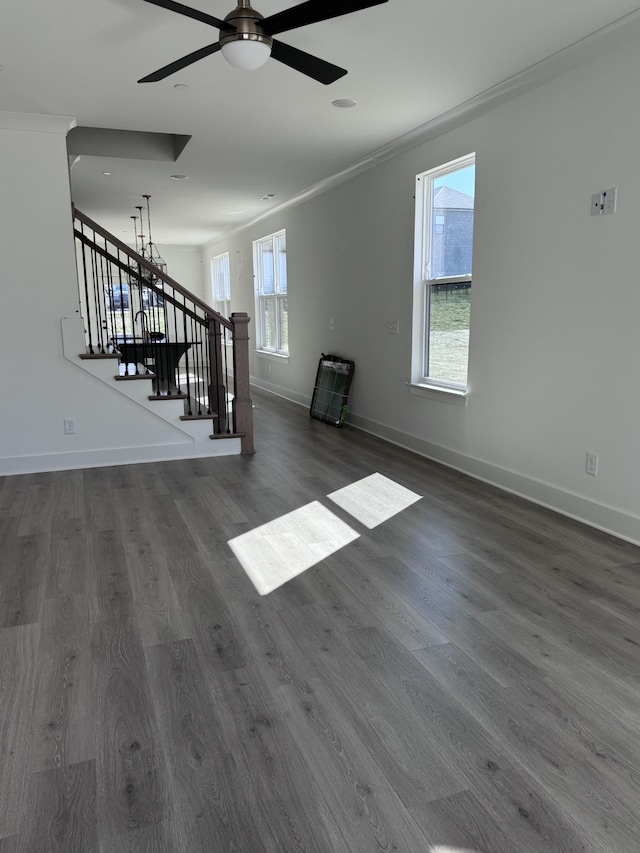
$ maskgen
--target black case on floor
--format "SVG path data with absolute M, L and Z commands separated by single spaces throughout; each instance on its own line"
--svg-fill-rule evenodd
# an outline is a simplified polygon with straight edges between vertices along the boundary
M 322 355 L 319 362 L 311 404 L 310 416 L 336 426 L 341 426 L 346 415 L 349 392 L 354 371 L 354 362 L 334 355 Z

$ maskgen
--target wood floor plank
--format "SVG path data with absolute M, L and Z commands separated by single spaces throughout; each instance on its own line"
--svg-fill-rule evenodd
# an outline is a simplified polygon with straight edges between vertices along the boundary
M 38 622 L 40 618 L 44 601 L 50 538 L 48 534 L 33 534 L 22 536 L 17 536 L 3 549 L 2 556 L 3 564 L 2 579 L 0 585 L 0 628 L 10 627 Z
M 32 728 L 32 740 L 30 768 L 32 773 L 81 763 L 95 758 L 96 749 L 94 731 L 95 711 L 93 694 L 91 653 L 87 640 L 90 633 L 90 606 L 86 596 L 80 595 L 63 598 L 49 599 L 45 604 L 39 651 Z
M 410 814 L 367 751 L 352 728 L 333 711 L 331 700 L 320 681 L 313 681 L 311 693 L 303 698 L 292 686 L 282 686 L 275 691 L 276 703 L 299 749 L 305 752 L 309 766 L 333 816 L 350 840 L 350 853 L 368 853 L 372 850 L 389 851 L 418 851 L 426 848 L 426 840 Z
M 411 807 L 468 789 L 468 781 L 448 760 L 448 753 L 443 755 L 436 740 L 422 738 L 422 730 L 389 696 L 389 692 L 371 678 L 365 663 L 353 656 L 339 633 L 334 633 L 327 623 L 321 610 L 315 606 L 306 606 L 292 609 L 283 616 L 291 631 L 310 659 L 319 659 L 322 665 L 325 688 L 333 706 L 339 709 L 342 717 L 349 723 L 406 806 Z
M 456 850 L 474 851 L 472 853 L 514 853 L 513 841 L 509 839 L 495 819 L 488 815 L 485 806 L 469 791 L 465 791 L 422 804 L 421 809 L 412 809 L 411 811 L 433 849 L 445 851 Z
M 84 519 L 86 511 L 83 470 L 56 472 L 55 477 L 56 497 L 52 517 L 52 530 L 55 531 L 60 523 L 72 519 Z
M 97 622 L 130 618 L 134 615 L 133 597 L 121 534 L 117 529 L 94 530 L 88 534 L 88 549 L 87 584 L 91 594 L 92 622 Z
M 96 785 L 95 762 L 89 761 L 29 775 L 26 800 L 20 836 L 22 849 L 26 851 L 40 851 L 48 853 L 68 853 L 75 850 L 84 853 L 99 853 L 96 814 Z
M 18 834 L 23 807 L 24 787 L 29 761 L 31 714 L 33 700 L 40 629 L 39 624 L 27 624 L 0 630 L 0 839 Z
M 391 588 L 378 580 L 371 570 L 371 566 L 375 564 L 376 559 L 362 559 L 358 551 L 357 543 L 353 543 L 347 550 L 326 560 L 325 564 L 331 569 L 331 582 L 337 586 L 344 586 L 369 609 L 379 622 L 385 626 L 407 649 L 411 650 L 447 641 L 441 631 L 422 614 L 417 611 Z
M 572 817 L 585 834 L 584 842 L 604 851 L 632 848 L 640 833 L 640 825 L 634 805 L 640 796 L 640 786 L 635 785 L 632 777 L 626 779 L 618 773 L 612 778 L 605 760 L 586 748 L 582 742 L 576 749 L 576 738 L 571 730 L 557 724 L 556 718 L 524 712 L 510 690 L 505 690 L 477 667 L 455 646 L 450 645 L 431 650 L 420 650 L 414 655 L 477 721 L 495 738 L 500 738 L 512 759 L 520 763 L 524 761 L 538 782 Z M 596 789 L 600 792 L 598 797 L 593 796 Z
M 33 475 L 32 483 L 28 489 L 20 520 L 19 535 L 38 534 L 47 534 L 51 532 L 53 516 L 56 505 L 56 490 L 54 477 L 44 477 L 40 475 Z
M 84 528 L 84 522 L 80 519 L 58 519 L 56 527 L 51 536 L 51 547 L 46 586 L 46 597 L 51 598 L 68 596 L 88 592 L 87 583 L 89 575 L 87 569 L 89 561 L 88 538 Z
M 606 685 L 606 689 L 613 689 L 615 684 L 621 680 L 621 676 L 610 672 L 602 657 L 592 660 L 579 648 L 546 630 L 530 618 L 531 613 L 523 614 L 512 608 L 478 614 L 473 618 L 504 641 L 521 656 L 531 662 L 543 674 L 571 683 L 582 684 L 597 689 Z M 623 666 L 620 671 L 625 672 L 627 667 Z M 625 654 L 625 665 L 629 657 Z
M 115 511 L 118 501 L 118 493 L 109 488 L 108 469 L 104 468 L 95 468 L 83 470 L 83 487 L 85 502 L 85 521 L 88 534 L 95 531 L 111 530 L 116 526 Z
M 309 691 L 309 680 L 318 676 L 319 671 L 315 660 L 306 655 L 272 603 L 272 596 L 259 596 L 252 586 L 247 592 L 225 585 L 228 610 L 238 636 L 241 636 L 247 662 L 256 661 L 259 667 L 261 675 L 271 688 L 283 685 L 294 685 L 302 695 Z M 207 656 L 207 666 L 210 666 L 211 656 Z
M 178 566 L 169 567 L 169 571 L 183 615 L 185 632 L 193 639 L 198 654 L 207 656 L 209 665 L 219 670 L 242 668 L 246 662 L 246 653 L 240 641 L 234 621 L 220 586 L 216 582 L 214 574 L 217 563 L 210 567 L 199 553 L 185 558 Z
M 298 583 L 307 592 L 307 600 L 304 604 L 314 603 L 320 607 L 333 630 L 340 631 L 364 627 L 370 627 L 380 624 L 376 617 L 346 585 L 336 582 L 324 565 L 312 569 L 300 576 Z
M 140 501 L 130 488 L 126 498 L 119 503 L 116 512 L 129 581 L 132 593 L 137 625 L 144 645 L 151 645 L 185 639 L 191 635 L 185 619 L 169 574 L 167 556 L 160 542 L 156 526 L 150 520 Z
M 156 645 L 146 650 L 149 667 L 149 678 L 168 775 L 169 812 L 171 821 L 180 825 L 193 850 L 212 850 L 218 847 L 230 853 L 259 848 L 259 838 L 245 794 L 249 767 L 225 736 L 220 724 L 218 710 L 211 694 L 202 680 L 197 654 L 191 640 L 167 645 Z
M 23 476 L 6 476 L 0 478 L 0 520 L 5 520 L 12 518 L 19 522 L 26 502 L 29 491 L 29 487 L 31 480 L 30 476 L 27 475 Z
M 178 510 L 173 496 L 149 492 L 140 488 L 141 504 L 144 508 L 149 522 L 154 528 L 154 539 L 162 548 L 164 555 L 169 567 L 198 551 L 198 547 Z
M 569 853 L 585 853 L 584 839 L 569 814 L 557 806 L 523 766 L 513 764 L 503 749 L 501 739 L 495 739 L 433 678 L 411 653 L 401 647 L 387 634 L 376 629 L 364 629 L 343 634 L 345 638 L 365 661 L 372 674 L 389 690 L 402 697 L 406 703 L 407 713 L 423 726 L 424 736 L 437 740 L 443 750 L 448 749 L 451 762 L 468 778 L 469 787 L 479 799 L 489 814 L 511 839 L 515 849 L 531 851 L 565 851 Z
M 130 620 L 120 619 L 95 624 L 92 629 L 91 644 L 96 715 L 101 724 L 96 729 L 96 757 L 99 831 L 107 839 L 161 822 L 166 805 L 166 794 L 158 750 L 156 723 L 149 692 L 145 660 L 139 636 Z
M 233 752 L 243 755 L 248 771 L 244 776 L 249 806 L 258 824 L 263 845 L 276 853 L 283 849 L 297 853 L 322 853 L 326 850 L 347 852 L 349 848 L 315 780 L 305 756 L 300 750 L 292 749 L 287 729 L 257 663 L 252 662 L 247 668 L 221 674 L 220 680 L 225 686 L 225 702 L 219 714 L 222 729 Z

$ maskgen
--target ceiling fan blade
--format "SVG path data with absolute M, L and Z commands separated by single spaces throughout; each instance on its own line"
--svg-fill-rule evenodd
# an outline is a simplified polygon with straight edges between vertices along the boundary
M 227 30 L 234 29 L 233 25 L 193 8 L 184 5 L 173 0 L 144 0 L 147 2 L 210 25 L 223 30 Z
M 220 43 L 218 42 L 193 52 L 165 66 L 137 81 L 139 83 L 156 82 L 161 80 L 199 60 L 208 56 L 220 50 Z
M 388 2 L 388 0 L 308 0 L 296 6 L 270 16 L 260 22 L 261 27 L 269 35 L 274 35 L 297 28 L 368 8 Z
M 347 74 L 347 70 L 334 65 L 291 46 L 274 39 L 271 56 L 278 61 L 310 77 L 323 84 L 327 85 Z

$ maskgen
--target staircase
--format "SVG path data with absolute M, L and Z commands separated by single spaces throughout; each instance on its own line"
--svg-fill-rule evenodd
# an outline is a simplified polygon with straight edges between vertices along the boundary
M 99 380 L 111 385 L 138 405 L 144 406 L 192 438 L 203 455 L 226 455 L 232 453 L 253 453 L 253 428 L 252 405 L 249 393 L 248 315 L 235 313 L 227 319 L 124 243 L 75 208 L 73 212 L 79 286 L 80 320 L 63 320 L 64 355 Z

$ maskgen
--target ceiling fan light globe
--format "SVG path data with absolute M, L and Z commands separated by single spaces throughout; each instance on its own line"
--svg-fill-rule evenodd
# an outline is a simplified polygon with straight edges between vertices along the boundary
M 241 39 L 229 40 L 221 44 L 221 52 L 226 61 L 235 68 L 248 71 L 256 70 L 264 65 L 271 55 L 271 45 L 265 41 L 249 38 L 239 38 Z

